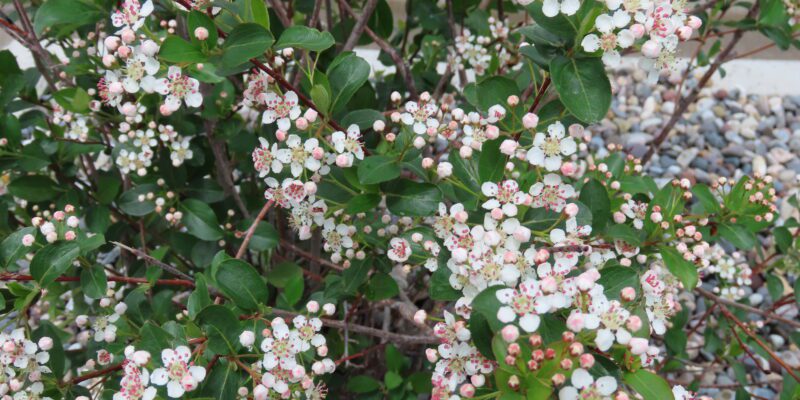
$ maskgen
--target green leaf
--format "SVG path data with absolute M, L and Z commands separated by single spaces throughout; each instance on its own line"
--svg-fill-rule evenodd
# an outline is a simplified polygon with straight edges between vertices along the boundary
M 366 287 L 365 294 L 368 300 L 373 301 L 377 301 L 391 298 L 399 294 L 399 288 L 396 281 L 390 274 L 379 272 L 372 275 L 369 280 Z
M 579 196 L 579 200 L 588 207 L 592 215 L 592 232 L 596 234 L 601 232 L 605 228 L 611 215 L 610 208 L 610 200 L 606 188 L 597 179 L 590 179 L 582 188 Z
M 232 399 L 237 397 L 237 389 L 242 386 L 240 371 L 236 365 L 224 359 L 220 359 L 219 361 L 210 372 L 209 376 L 204 381 L 201 393 L 205 395 L 209 395 L 209 399 Z
M 48 352 L 50 357 L 46 365 L 49 366 L 53 373 L 53 377 L 58 379 L 62 378 L 65 372 L 65 353 L 61 338 L 62 334 L 64 333 L 51 322 L 46 320 L 41 320 L 38 328 L 33 332 L 31 337 L 33 342 L 38 342 L 39 339 L 46 336 L 52 338 L 53 342 L 53 346 Z
M 611 86 L 602 61 L 598 58 L 569 58 L 558 56 L 551 61 L 550 66 L 552 81 L 561 101 L 572 114 L 580 120 L 587 123 L 593 123 L 602 120 L 610 107 L 611 101 Z
M 169 332 L 149 321 L 143 325 L 139 331 L 141 339 L 136 347 L 148 351 L 152 354 L 159 354 L 163 349 L 172 347 L 173 336 Z
M 369 376 L 365 375 L 358 375 L 353 377 L 348 380 L 347 387 L 348 391 L 355 393 L 367 393 L 375 391 L 380 388 L 380 382 Z
M 791 248 L 793 240 L 793 236 L 787 227 L 783 226 L 777 228 L 773 230 L 775 239 L 776 246 L 781 253 L 785 253 Z
M 631 287 L 635 288 L 639 287 L 639 276 L 635 269 L 630 267 L 616 266 L 611 266 L 609 267 L 604 267 L 600 272 L 601 275 L 598 283 L 602 285 L 604 289 L 604 294 L 611 300 L 619 300 L 621 290 L 626 287 Z
M 693 186 L 692 193 L 698 200 L 703 207 L 704 210 L 710 213 L 716 213 L 720 211 L 720 203 L 711 191 L 707 185 L 701 183 Z
M 102 9 L 92 2 L 76 0 L 48 0 L 38 8 L 34 18 L 34 29 L 38 35 L 46 31 L 46 29 L 58 36 L 63 36 L 73 32 L 78 27 L 85 25 L 93 24 L 102 18 L 108 17 L 108 14 Z
M 212 241 L 221 239 L 223 236 L 223 232 L 219 225 L 217 218 L 213 210 L 205 203 L 201 201 L 193 199 L 187 199 L 180 204 L 179 208 L 183 213 L 182 223 L 187 227 L 188 233 L 202 240 Z
M 53 96 L 57 103 L 67 110 L 77 113 L 85 113 L 90 111 L 89 106 L 90 98 L 86 90 L 80 87 L 70 87 L 58 91 Z
M 30 175 L 26 176 L 21 176 L 13 180 L 7 187 L 10 194 L 17 197 L 33 202 L 41 202 L 54 199 L 58 193 L 58 188 L 56 183 L 46 176 L 38 175 Z
M 757 242 L 757 237 L 744 226 L 740 224 L 722 223 L 718 225 L 718 232 L 722 237 L 741 250 L 750 250 L 754 248 Z
M 208 348 L 212 351 L 218 354 L 235 354 L 239 346 L 238 341 L 238 337 L 241 332 L 238 318 L 234 315 L 232 311 L 221 305 L 212 304 L 205 308 L 198 314 L 197 319 L 208 339 Z
M 674 400 L 670 385 L 661 377 L 651 372 L 641 369 L 635 372 L 624 374 L 624 382 L 636 390 L 639 394 L 643 396 L 644 400 Z
M 64 242 L 48 245 L 38 251 L 31 262 L 30 268 L 31 274 L 38 283 L 43 287 L 45 287 L 52 283 L 68 269 L 80 253 L 80 248 L 77 242 Z
M 161 45 L 158 55 L 161 60 L 176 63 L 185 63 L 183 64 L 204 62 L 206 61 L 206 57 L 199 48 L 177 36 L 168 36 Z
M 236 259 L 229 259 L 222 262 L 216 270 L 215 279 L 220 290 L 239 307 L 245 310 L 253 311 L 258 309 L 259 305 L 266 302 L 268 297 L 268 289 L 262 278 L 253 266 L 244 261 Z
M 384 376 L 384 382 L 387 388 L 387 389 L 391 390 L 397 388 L 403 383 L 403 379 L 400 375 L 395 372 L 391 371 L 387 371 Z
M 270 21 L 268 11 L 266 6 L 266 2 L 262 0 L 246 0 L 246 4 L 249 4 L 249 15 L 246 14 L 245 17 L 247 21 L 251 21 L 257 23 L 263 27 L 268 30 L 270 29 Z
M 378 194 L 374 193 L 366 193 L 368 194 L 363 194 L 352 197 L 347 203 L 345 210 L 351 214 L 355 214 L 372 210 L 378 206 L 382 197 Z
M 639 231 L 635 229 L 628 225 L 620 224 L 617 224 L 610 226 L 606 232 L 606 235 L 611 238 L 617 240 L 621 240 L 631 245 L 636 246 L 640 246 L 642 242 L 642 238 Z
M 374 121 L 380 120 L 385 122 L 386 120 L 382 113 L 373 109 L 361 109 L 350 112 L 341 119 L 342 126 L 349 126 L 353 124 L 357 125 L 361 130 L 362 132 L 372 128 Z
M 327 74 L 333 96 L 330 109 L 335 113 L 341 110 L 350 100 L 359 88 L 367 81 L 370 71 L 369 63 L 351 52 L 343 53 L 336 57 L 329 67 Z
M 120 209 L 126 214 L 137 217 L 147 215 L 155 210 L 155 202 L 151 200 L 146 200 L 140 201 L 139 196 L 145 196 L 149 193 L 154 193 L 160 189 L 154 184 L 142 184 L 144 185 L 139 185 L 123 193 L 118 200 L 117 203 Z
M 329 31 L 321 32 L 316 29 L 300 25 L 295 25 L 285 29 L 275 45 L 276 50 L 287 48 L 299 48 L 319 52 L 327 49 L 335 44 L 335 40 L 333 36 Z
M 319 110 L 324 113 L 327 113 L 329 110 L 331 100 L 331 96 L 327 89 L 324 85 L 320 84 L 315 84 L 312 88 L 310 92 L 312 100 Z
M 189 296 L 187 303 L 187 309 L 190 318 L 194 319 L 204 308 L 212 304 L 209 294 L 205 276 L 201 273 L 195 274 L 195 289 Z
M 25 254 L 32 250 L 22 244 L 22 238 L 26 235 L 31 234 L 35 236 L 36 228 L 32 227 L 26 227 L 18 230 L 7 236 L 0 244 L 0 259 L 6 268 Z
M 432 273 L 429 289 L 431 300 L 448 301 L 455 301 L 461 297 L 461 293 L 457 290 L 453 288 L 449 281 L 449 278 L 452 272 L 448 268 L 440 267 Z
M 268 281 L 272 285 L 279 288 L 283 288 L 292 281 L 303 276 L 301 267 L 294 263 L 286 261 L 288 262 L 283 262 L 276 265 L 271 269 L 267 275 Z
M 359 287 L 368 280 L 369 271 L 373 268 L 366 258 L 365 260 L 357 260 L 348 268 L 342 273 L 342 278 L 344 282 L 344 286 L 343 289 L 345 294 L 352 295 L 357 294 Z
M 272 34 L 261 25 L 254 23 L 245 23 L 236 26 L 229 34 L 223 46 L 223 54 L 221 59 L 221 63 L 224 68 L 231 68 L 246 63 L 249 59 L 261 56 L 275 42 Z
M 767 275 L 766 280 L 768 292 L 773 301 L 773 302 L 777 302 L 782 296 L 784 291 L 783 281 L 775 275 Z
M 90 267 L 84 267 L 81 272 L 80 280 L 82 289 L 85 296 L 94 299 L 99 299 L 106 296 L 107 284 L 107 279 L 104 268 L 97 264 Z
M 398 179 L 385 184 L 386 200 L 387 208 L 394 214 L 401 216 L 426 216 L 431 215 L 438 209 L 438 205 L 442 198 L 442 193 L 435 185 L 427 183 L 421 183 L 403 179 Z
M 400 176 L 401 170 L 399 163 L 395 158 L 383 155 L 373 155 L 366 158 L 359 163 L 357 171 L 359 182 L 366 185 L 375 184 L 392 180 Z
M 660 246 L 659 249 L 661 256 L 669 271 L 679 279 L 683 283 L 685 290 L 691 290 L 696 287 L 698 280 L 698 274 L 696 266 L 690 262 L 686 261 L 675 248 L 664 246 Z
M 503 138 L 499 138 L 485 142 L 482 144 L 478 166 L 478 170 L 479 176 L 482 182 L 498 182 L 503 179 L 506 161 L 506 156 L 501 153 L 499 148 Z

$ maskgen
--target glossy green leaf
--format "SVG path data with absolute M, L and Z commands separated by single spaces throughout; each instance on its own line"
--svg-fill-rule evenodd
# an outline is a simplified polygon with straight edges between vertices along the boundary
M 438 209 L 438 205 L 442 198 L 442 193 L 435 185 L 427 183 L 421 183 L 403 179 L 399 179 L 385 184 L 386 200 L 386 204 L 389 210 L 396 215 L 405 216 L 426 216 L 431 215 Z
M 294 48 L 304 49 L 319 52 L 327 49 L 335 44 L 335 40 L 333 36 L 329 31 L 321 32 L 316 29 L 300 25 L 295 25 L 284 30 L 280 37 L 275 45 L 275 49 Z
M 660 246 L 659 249 L 661 256 L 669 271 L 681 281 L 686 289 L 693 289 L 697 286 L 698 278 L 698 274 L 696 266 L 693 263 L 686 261 L 674 247 Z
M 258 309 L 259 305 L 265 303 L 268 297 L 268 289 L 262 278 L 253 266 L 244 261 L 236 259 L 229 259 L 224 261 L 216 268 L 215 279 L 220 290 L 239 307 L 245 310 L 252 311 Z
M 359 163 L 357 171 L 359 182 L 366 185 L 375 184 L 392 180 L 400 176 L 401 170 L 399 163 L 395 158 L 383 155 L 375 155 L 367 157 Z
M 252 58 L 256 58 L 262 55 L 274 43 L 274 39 L 271 33 L 262 26 L 256 23 L 245 23 L 236 26 L 229 34 L 223 46 L 223 54 L 221 60 L 222 68 L 231 68 L 248 62 Z
M 61 242 L 48 245 L 36 252 L 30 266 L 31 275 L 43 288 L 52 283 L 68 269 L 80 253 L 80 248 L 77 242 Z
M 611 103 L 611 86 L 602 61 L 598 58 L 568 58 L 559 55 L 550 62 L 550 71 L 552 75 L 552 81 L 561 101 L 572 114 L 580 120 L 586 123 L 593 123 L 602 120 L 610 107 Z
M 205 203 L 201 201 L 193 199 L 187 199 L 181 203 L 179 208 L 183 214 L 182 223 L 187 227 L 190 234 L 202 240 L 212 241 L 223 238 L 223 232 L 219 225 L 217 218 L 213 210 Z

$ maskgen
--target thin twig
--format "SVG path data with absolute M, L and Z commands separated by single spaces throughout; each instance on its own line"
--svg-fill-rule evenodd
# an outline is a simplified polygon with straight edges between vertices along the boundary
M 151 283 L 147 278 L 137 278 L 121 276 L 108 276 L 107 281 L 131 284 L 146 284 Z M 160 279 L 153 282 L 158 285 L 194 287 L 194 282 L 190 280 L 178 279 Z M 31 275 L 4 273 L 0 275 L 0 281 L 8 281 L 27 282 L 36 280 Z M 62 276 L 55 279 L 56 282 L 80 282 L 81 278 L 79 277 L 72 277 Z
M 263 207 L 247 231 L 243 241 L 238 250 L 235 257 L 237 259 L 241 259 L 245 253 L 248 245 L 254 234 L 256 229 L 261 221 L 272 206 L 274 204 L 274 200 L 269 200 Z
M 159 267 L 163 270 L 181 278 L 187 280 L 194 282 L 193 278 L 187 274 L 170 265 L 159 260 L 139 250 L 126 245 L 115 241 L 111 241 L 111 243 L 131 253 L 144 260 L 149 264 Z
M 362 10 L 362 14 L 357 20 L 350 34 L 342 48 L 342 52 L 350 51 L 355 47 L 364 31 L 364 30 L 376 7 L 378 2 L 377 0 L 367 0 Z
M 795 328 L 800 328 L 800 322 L 795 320 L 785 318 L 779 315 L 762 310 L 757 308 L 719 297 L 708 291 L 699 287 L 694 290 L 703 296 L 716 303 L 727 306 L 738 308 L 748 312 L 758 314 L 766 318 L 784 323 Z
M 434 336 L 430 335 L 409 335 L 383 331 L 379 329 L 369 327 L 350 323 L 346 323 L 342 321 L 325 318 L 320 318 L 324 326 L 340 329 L 345 329 L 345 324 L 350 332 L 362 334 L 379 338 L 387 339 L 391 343 L 403 345 L 426 344 L 439 344 L 440 340 Z M 273 309 L 272 314 L 285 318 L 293 318 L 299 314 L 285 310 Z

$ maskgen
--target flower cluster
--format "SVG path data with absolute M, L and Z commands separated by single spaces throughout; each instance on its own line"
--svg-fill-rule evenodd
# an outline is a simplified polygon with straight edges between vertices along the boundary
M 67 204 L 63 210 L 58 210 L 51 213 L 50 210 L 45 210 L 31 220 L 31 225 L 37 228 L 47 243 L 53 243 L 59 240 L 71 241 L 76 239 L 79 232 L 80 218 L 75 213 L 75 207 L 71 205 Z M 36 241 L 36 236 L 33 234 L 25 234 L 22 239 L 22 244 L 27 247 L 32 246 Z
M 41 396 L 44 389 L 42 381 L 45 375 L 52 371 L 45 365 L 50 358 L 48 351 L 53 348 L 54 340 L 46 336 L 41 337 L 37 342 L 33 342 L 27 337 L 25 328 L 17 328 L 9 333 L 5 332 L 0 333 L 0 378 L 0 395 L 10 398 L 9 394 L 15 399 L 35 399 L 50 400 L 50 398 Z

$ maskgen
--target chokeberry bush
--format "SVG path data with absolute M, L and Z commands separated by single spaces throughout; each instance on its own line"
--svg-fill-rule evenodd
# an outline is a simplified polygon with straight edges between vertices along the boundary
M 735 45 L 746 32 L 761 32 L 782 48 L 795 47 L 796 7 L 779 0 L 721 0 L 695 4 L 682 0 L 406 1 L 403 12 L 383 0 L 15 0 L 2 2 L 4 31 L 32 54 L 24 60 L 7 51 L 0 52 L 0 282 L 0 396 L 4 399 L 319 399 L 323 398 L 458 399 L 696 399 L 702 383 L 677 384 L 677 375 L 698 374 L 711 362 L 736 371 L 735 398 L 747 400 L 763 375 L 779 377 L 771 383 L 782 400 L 799 398 L 798 367 L 777 354 L 772 334 L 797 344 L 796 293 L 798 220 L 778 212 L 777 205 L 798 199 L 778 197 L 770 176 L 720 178 L 709 184 L 647 176 L 644 166 L 713 74 L 737 54 Z M 607 72 L 627 55 L 654 85 L 661 79 L 684 90 L 674 116 L 641 159 L 617 145 L 591 147 L 592 126 L 607 115 L 615 91 Z M 688 66 L 676 57 L 684 46 L 695 51 Z M 694 87 L 678 78 L 692 73 L 705 73 Z M 766 285 L 771 298 L 755 297 L 755 290 Z

